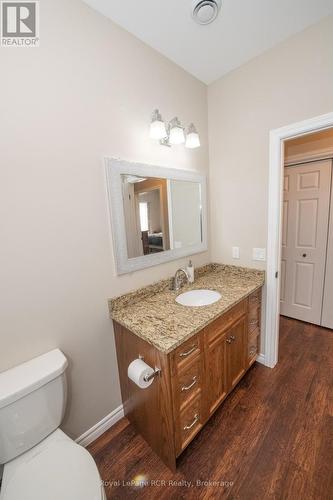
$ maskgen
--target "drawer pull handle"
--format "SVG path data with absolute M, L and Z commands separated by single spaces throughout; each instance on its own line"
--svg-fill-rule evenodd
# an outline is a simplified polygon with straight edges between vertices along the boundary
M 226 341 L 226 343 L 231 344 L 232 340 L 229 338 L 227 338 Z
M 199 418 L 198 414 L 197 413 L 194 417 L 194 419 L 192 423 L 188 425 L 185 425 L 183 429 L 186 430 L 188 430 L 192 428 L 197 422 Z
M 236 337 L 232 335 L 230 337 L 231 341 L 235 341 L 236 339 Z
M 178 355 L 181 357 L 185 357 L 187 356 L 196 350 L 196 345 L 193 345 L 189 351 L 183 352 Z
M 184 392 L 182 391 L 187 391 L 189 390 L 196 384 L 197 380 L 196 376 L 194 376 L 192 380 L 192 384 L 191 382 L 190 385 L 186 386 L 182 386 L 181 391 Z

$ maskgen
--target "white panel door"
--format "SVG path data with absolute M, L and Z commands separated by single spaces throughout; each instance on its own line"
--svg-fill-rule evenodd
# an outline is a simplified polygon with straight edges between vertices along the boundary
M 331 171 L 331 160 L 324 160 L 285 168 L 283 210 L 282 251 L 281 276 L 281 314 L 319 325 L 321 321 L 327 242 L 330 199 Z

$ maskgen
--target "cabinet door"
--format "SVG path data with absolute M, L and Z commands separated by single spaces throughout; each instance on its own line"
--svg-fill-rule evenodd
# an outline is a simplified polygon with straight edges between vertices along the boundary
M 225 398 L 227 390 L 225 348 L 226 350 L 225 335 L 221 335 L 219 338 L 210 344 L 207 350 L 206 367 L 207 365 L 207 385 L 208 407 L 207 412 L 209 417 L 215 410 L 223 400 Z
M 246 362 L 246 316 L 233 325 L 234 326 L 229 329 L 226 335 L 225 345 L 226 347 L 226 362 L 228 374 L 228 392 L 235 387 L 245 372 Z

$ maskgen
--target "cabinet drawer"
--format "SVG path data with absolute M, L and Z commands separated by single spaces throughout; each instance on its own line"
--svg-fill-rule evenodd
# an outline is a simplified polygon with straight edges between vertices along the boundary
M 195 335 L 185 342 L 175 350 L 174 355 L 174 362 L 176 366 L 178 371 L 185 365 L 197 356 L 200 352 L 199 336 Z
M 260 316 L 261 318 L 260 310 L 261 312 L 260 307 L 251 307 L 250 309 L 249 307 L 248 318 L 248 329 L 249 333 L 250 333 L 256 329 L 260 329 Z
M 259 347 L 260 331 L 257 327 L 249 336 L 248 343 L 248 356 L 249 364 L 250 364 L 255 361 L 256 358 L 259 352 Z
M 201 408 L 201 397 L 199 396 L 190 404 L 183 411 L 180 416 L 179 423 L 180 427 L 179 432 L 179 438 L 178 451 L 179 453 L 186 447 L 203 425 L 202 421 Z
M 189 400 L 195 396 L 200 391 L 201 387 L 201 357 L 196 357 L 178 376 L 177 387 L 179 406 L 180 410 L 182 410 Z
M 244 300 L 225 313 L 217 319 L 212 323 L 206 327 L 206 339 L 210 343 L 212 342 L 221 334 L 231 325 L 246 313 L 246 300 Z

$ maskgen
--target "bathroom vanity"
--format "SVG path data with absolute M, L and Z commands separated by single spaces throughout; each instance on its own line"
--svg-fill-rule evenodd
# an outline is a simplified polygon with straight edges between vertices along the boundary
M 166 280 L 115 299 L 109 301 L 110 312 L 113 319 L 122 396 L 126 416 L 151 447 L 173 471 L 176 467 L 176 459 L 194 438 L 255 361 L 260 349 L 261 293 L 265 274 L 261 271 L 214 264 L 198 269 L 194 284 L 184 286 L 180 292 L 170 291 L 170 281 Z M 161 370 L 147 389 L 141 389 L 127 377 L 128 364 L 140 356 L 151 367 Z M 208 289 L 218 291 L 222 297 L 218 302 L 205 307 L 189 307 L 178 304 L 175 299 L 182 292 L 196 289 Z

